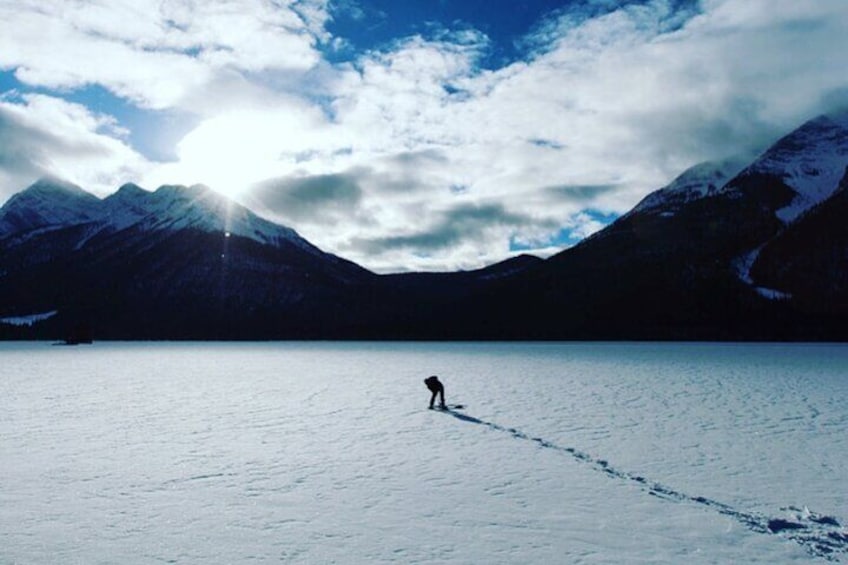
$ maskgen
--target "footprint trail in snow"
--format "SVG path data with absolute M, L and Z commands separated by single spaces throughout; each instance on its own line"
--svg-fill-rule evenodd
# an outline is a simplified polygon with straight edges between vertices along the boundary
M 848 554 L 848 532 L 835 517 L 815 513 L 805 508 L 801 509 L 792 506 L 781 508 L 785 517 L 773 517 L 757 513 L 743 511 L 721 502 L 706 497 L 690 495 L 644 477 L 614 468 L 607 460 L 594 457 L 577 449 L 558 445 L 539 437 L 531 436 L 519 430 L 483 420 L 452 410 L 443 411 L 462 421 L 484 426 L 497 431 L 510 434 L 514 438 L 533 442 L 543 448 L 558 451 L 569 455 L 578 462 L 588 465 L 614 479 L 635 483 L 651 495 L 668 501 L 691 503 L 707 507 L 736 520 L 754 532 L 775 535 L 791 540 L 801 545 L 810 555 L 832 561 L 840 561 L 840 556 Z

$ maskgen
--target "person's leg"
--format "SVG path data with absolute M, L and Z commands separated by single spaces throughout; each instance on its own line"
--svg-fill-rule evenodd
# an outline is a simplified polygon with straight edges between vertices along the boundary
M 429 408 L 433 408 L 435 400 L 437 395 L 437 391 L 435 390 L 431 392 L 433 393 L 432 394 L 429 405 Z
M 444 390 L 443 386 L 439 391 L 440 399 L 440 403 L 441 407 L 445 407 Z

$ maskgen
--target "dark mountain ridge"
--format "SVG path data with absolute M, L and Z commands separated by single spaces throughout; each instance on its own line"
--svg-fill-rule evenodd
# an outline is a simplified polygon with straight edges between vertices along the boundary
M 31 328 L 0 323 L 0 335 L 7 337 L 48 336 L 54 339 L 82 323 L 93 327 L 93 332 L 99 339 L 245 339 L 389 337 L 419 334 L 432 312 L 457 298 L 467 296 L 487 281 L 518 272 L 536 258 L 521 257 L 475 272 L 379 276 L 349 261 L 321 251 L 291 229 L 271 223 L 202 186 L 164 186 L 151 193 L 129 183 L 102 201 L 76 187 L 53 186 L 45 179 L 28 188 L 0 209 L 0 218 L 36 217 L 24 227 L 8 223 L 0 235 L 0 320 L 47 312 L 57 313 Z M 51 194 L 76 197 L 76 205 L 67 205 L 67 213 L 40 213 L 51 208 Z
M 848 296 L 845 283 L 848 243 L 839 217 L 845 206 L 844 189 L 838 188 L 848 166 L 848 129 L 844 115 L 814 119 L 779 141 L 755 161 L 721 185 L 714 180 L 723 176 L 702 165 L 646 198 L 630 212 L 585 241 L 548 259 L 544 264 L 482 295 L 470 309 L 469 318 L 492 312 L 489 337 L 508 338 L 532 336 L 548 339 L 712 339 L 743 340 L 806 339 L 845 339 Z M 505 296 L 514 297 L 508 307 L 500 311 L 495 304 Z M 703 179 L 702 184 L 690 182 L 693 177 Z
M 317 248 L 289 228 L 274 224 L 202 186 L 164 186 L 151 193 L 129 183 L 102 201 L 73 185 L 45 178 L 15 196 L 0 209 L 0 338 L 61 337 L 83 323 L 99 339 L 696 339 L 718 340 L 847 339 L 848 328 L 848 231 L 843 220 L 848 209 L 848 118 L 838 115 L 817 117 L 784 137 L 751 164 L 733 160 L 693 167 L 600 232 L 546 260 L 524 255 L 474 272 L 379 275 Z M 36 314 L 30 327 L 19 321 Z

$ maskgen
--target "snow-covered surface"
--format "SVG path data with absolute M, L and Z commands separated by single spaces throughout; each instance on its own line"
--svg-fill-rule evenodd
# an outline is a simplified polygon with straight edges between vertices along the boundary
M 642 213 L 661 209 L 661 215 L 665 217 L 671 217 L 677 209 L 691 202 L 715 194 L 744 167 L 745 163 L 740 159 L 729 159 L 721 161 L 701 163 L 690 168 L 673 180 L 669 185 L 650 194 L 641 201 L 632 211 Z
M 848 510 L 848 345 L 570 344 L 105 344 L 77 347 L 0 343 L 0 562 L 17 563 L 488 563 L 632 563 L 673 564 L 846 562 Z M 430 396 L 421 380 L 439 374 L 449 401 L 467 404 L 465 410 L 445 413 L 425 409 Z
M 38 322 L 46 320 L 56 315 L 58 311 L 54 310 L 52 311 L 27 315 L 6 317 L 0 318 L 0 323 L 3 323 L 18 326 L 30 326 Z
M 785 223 L 790 223 L 811 208 L 825 200 L 835 192 L 848 167 L 848 113 L 829 116 L 822 116 L 805 124 L 778 142 L 744 172 L 770 174 L 778 176 L 797 193 L 789 205 L 777 211 L 776 215 Z

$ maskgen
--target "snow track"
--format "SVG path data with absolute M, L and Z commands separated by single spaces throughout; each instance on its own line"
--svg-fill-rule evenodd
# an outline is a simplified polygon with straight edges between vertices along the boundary
M 670 501 L 701 505 L 734 519 L 754 532 L 775 535 L 791 540 L 801 545 L 813 556 L 839 562 L 841 555 L 848 555 L 848 535 L 837 518 L 815 513 L 805 508 L 786 507 L 781 509 L 785 514 L 782 518 L 744 511 L 707 497 L 690 495 L 663 484 L 613 467 L 607 460 L 594 457 L 575 448 L 561 446 L 540 437 L 531 436 L 519 430 L 476 418 L 456 411 L 449 410 L 444 412 L 462 421 L 484 426 L 493 430 L 510 434 L 514 438 L 533 442 L 541 447 L 566 454 L 575 460 L 605 474 L 611 478 L 634 483 L 653 496 Z

